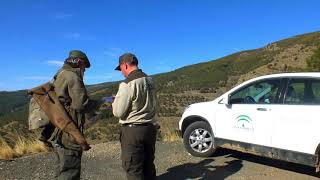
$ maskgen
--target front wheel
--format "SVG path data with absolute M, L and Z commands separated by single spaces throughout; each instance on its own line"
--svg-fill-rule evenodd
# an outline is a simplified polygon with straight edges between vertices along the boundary
M 185 147 L 190 154 L 194 156 L 201 157 L 208 157 L 212 155 L 215 151 L 216 149 L 214 141 L 214 136 L 208 123 L 202 121 L 198 121 L 193 123 L 188 126 L 183 136 L 184 144 Z

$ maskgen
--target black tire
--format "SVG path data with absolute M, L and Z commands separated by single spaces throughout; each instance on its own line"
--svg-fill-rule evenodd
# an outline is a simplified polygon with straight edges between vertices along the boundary
M 189 125 L 186 129 L 183 135 L 183 137 L 184 145 L 187 151 L 192 155 L 198 157 L 209 157 L 216 151 L 216 147 L 214 139 L 214 135 L 209 124 L 203 121 L 198 121 Z M 209 141 L 211 137 L 211 144 Z

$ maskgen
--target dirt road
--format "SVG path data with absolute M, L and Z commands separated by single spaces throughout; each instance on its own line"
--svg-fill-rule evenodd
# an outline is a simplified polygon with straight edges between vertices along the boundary
M 279 161 L 274 161 L 267 159 L 223 149 L 216 152 L 215 156 L 208 158 L 198 158 L 190 156 L 184 149 L 183 145 L 179 142 L 171 143 L 157 142 L 156 164 L 158 179 L 161 180 L 173 179 L 177 180 L 190 179 L 216 179 L 244 180 L 257 179 L 262 180 L 289 179 L 300 180 L 311 179 L 309 180 L 318 179 L 313 172 L 314 168 L 290 163 L 286 163 Z M 125 179 L 125 175 L 121 167 L 120 154 L 120 146 L 118 142 L 109 142 L 101 144 L 94 145 L 92 149 L 84 154 L 82 168 L 82 179 L 120 180 Z M 47 153 L 20 158 L 13 161 L 0 161 L 0 179 L 53 179 L 53 167 L 54 157 L 53 153 Z

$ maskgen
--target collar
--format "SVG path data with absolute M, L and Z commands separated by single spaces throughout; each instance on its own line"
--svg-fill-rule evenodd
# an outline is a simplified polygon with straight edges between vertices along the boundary
M 133 80 L 144 77 L 148 77 L 147 76 L 144 72 L 143 73 L 141 69 L 136 69 L 138 70 L 133 70 L 133 71 L 129 73 L 128 77 L 126 78 L 124 82 L 127 83 L 128 83 Z
M 56 78 L 59 74 L 60 72 L 65 71 L 70 71 L 75 73 L 82 79 L 83 79 L 82 76 L 81 69 L 79 68 L 73 68 L 68 64 L 64 64 L 60 70 L 55 74 L 54 78 L 56 79 Z

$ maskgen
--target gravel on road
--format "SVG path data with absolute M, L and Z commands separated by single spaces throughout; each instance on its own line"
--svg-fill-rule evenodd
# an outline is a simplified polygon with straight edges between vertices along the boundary
M 261 180 L 288 179 L 309 179 L 311 180 L 318 179 L 314 172 L 314 168 L 297 164 L 282 162 L 229 150 L 223 149 L 218 150 L 213 157 L 207 158 L 200 158 L 189 155 L 185 150 L 181 142 L 157 142 L 156 147 L 156 158 L 155 162 L 157 171 L 158 180 L 176 179 L 174 180 L 195 179 L 199 179 L 203 180 L 208 179 L 253 180 L 257 179 Z M 90 151 L 84 153 L 82 163 L 82 172 L 81 179 L 114 180 L 118 180 L 127 179 L 123 170 L 122 171 L 120 156 L 121 152 L 119 142 L 109 142 L 95 145 Z M 17 179 L 54 179 L 54 152 L 45 153 L 18 158 L 12 161 L 6 161 L 0 160 L 0 179 L 6 180 Z

